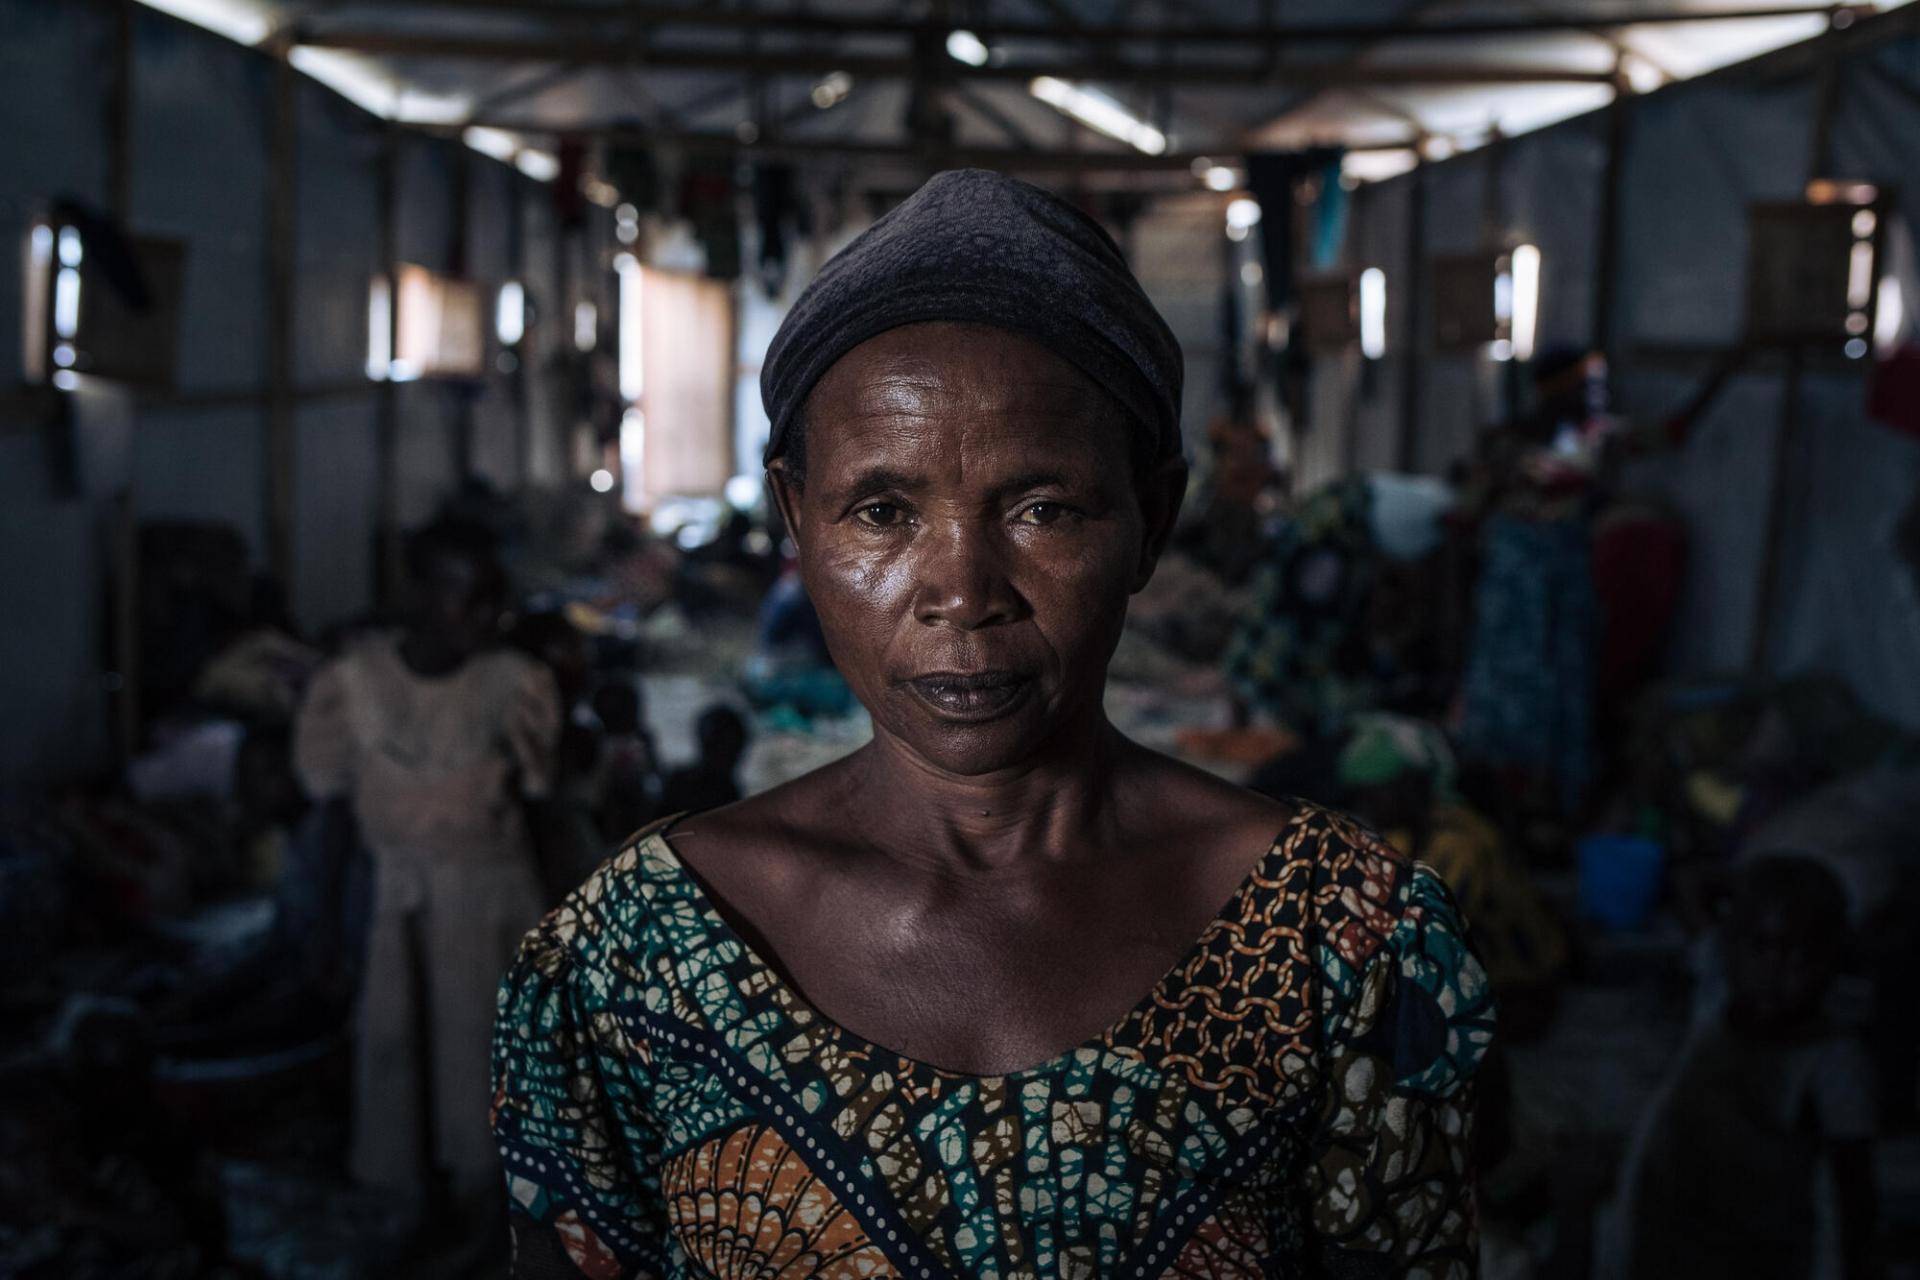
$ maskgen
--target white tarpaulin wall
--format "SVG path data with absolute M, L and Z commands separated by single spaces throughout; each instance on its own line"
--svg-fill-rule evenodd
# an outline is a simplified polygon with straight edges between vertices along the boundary
M 1607 149 L 1605 116 L 1594 114 L 1361 191 L 1348 244 L 1350 266 L 1382 266 L 1389 280 L 1389 356 L 1361 375 L 1323 364 L 1300 479 L 1310 485 L 1347 470 L 1395 465 L 1409 333 L 1419 340 L 1419 414 L 1413 429 L 1411 469 L 1436 474 L 1471 447 L 1474 431 L 1501 413 L 1501 368 L 1485 357 L 1434 353 L 1427 338 L 1428 318 L 1406 315 L 1413 186 L 1425 183 L 1423 258 L 1525 241 L 1540 246 L 1544 262 L 1538 351 L 1590 342 Z M 1776 60 L 1677 85 L 1633 102 L 1622 163 L 1614 343 L 1618 406 L 1635 417 L 1659 421 L 1686 402 L 1712 369 L 1711 349 L 1737 343 L 1744 316 L 1747 207 L 1755 201 L 1797 199 L 1813 174 L 1816 73 L 1809 63 L 1784 67 Z M 1893 528 L 1920 488 L 1920 442 L 1872 422 L 1865 415 L 1867 360 L 1853 369 L 1812 371 L 1803 379 L 1798 451 L 1788 462 L 1782 550 L 1769 651 L 1774 670 L 1825 669 L 1846 678 L 1870 707 L 1920 728 L 1920 599 L 1893 546 Z M 1746 662 L 1764 537 L 1769 478 L 1784 382 L 1777 358 L 1732 378 L 1681 450 L 1633 466 L 1630 487 L 1666 498 L 1690 524 L 1692 568 L 1671 655 L 1676 674 L 1737 670 Z M 1880 40 L 1848 54 L 1840 69 L 1829 149 L 1831 176 L 1874 182 L 1899 193 L 1908 225 L 1920 221 L 1920 34 Z

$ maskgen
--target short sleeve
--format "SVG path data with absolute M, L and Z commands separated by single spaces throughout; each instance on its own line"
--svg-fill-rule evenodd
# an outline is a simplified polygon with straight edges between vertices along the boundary
M 293 747 L 294 768 L 302 787 L 313 800 L 322 801 L 347 795 L 353 790 L 355 754 L 350 718 L 348 679 L 341 659 L 325 664 L 314 677 L 296 714 Z
M 663 1229 L 655 1175 L 644 1153 L 644 1128 L 632 1114 L 633 1070 L 606 1040 L 618 1035 L 607 1012 L 593 1012 L 582 998 L 569 940 L 580 921 L 572 898 L 527 937 L 499 992 L 493 1046 L 491 1123 L 504 1165 L 513 1248 L 513 1280 L 649 1280 L 662 1274 Z M 614 1077 L 625 1083 L 618 1092 L 610 1082 Z
M 1464 926 L 1444 882 L 1426 866 L 1407 863 L 1356 828 L 1351 845 L 1335 852 L 1318 902 L 1325 1090 L 1309 1175 L 1307 1223 L 1321 1273 L 1336 1277 L 1383 1276 L 1460 1280 L 1477 1274 L 1477 1239 L 1470 1151 L 1475 1073 L 1491 1042 L 1493 1015 L 1484 971 L 1466 943 Z
M 1822 1140 L 1829 1142 L 1869 1140 L 1876 1134 L 1875 1077 L 1872 1063 L 1863 1047 L 1850 1036 L 1832 1042 L 1812 1077 L 1814 1103 Z
M 521 664 L 510 703 L 506 728 L 506 740 L 517 769 L 521 793 L 530 800 L 545 799 L 552 790 L 557 769 L 557 751 L 562 725 L 562 715 L 554 676 L 546 667 L 528 661 Z

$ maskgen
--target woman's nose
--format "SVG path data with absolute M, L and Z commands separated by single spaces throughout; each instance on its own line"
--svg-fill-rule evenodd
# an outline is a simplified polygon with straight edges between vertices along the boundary
M 1002 550 L 991 532 L 970 521 L 956 521 L 946 527 L 929 529 L 918 541 L 914 570 L 917 586 L 914 605 L 916 620 L 928 626 L 946 626 L 969 631 L 1017 620 L 1026 613 L 1025 603 L 1013 585 Z

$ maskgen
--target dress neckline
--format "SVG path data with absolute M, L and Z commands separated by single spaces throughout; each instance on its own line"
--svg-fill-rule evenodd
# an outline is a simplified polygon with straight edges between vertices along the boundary
M 904 1070 L 957 1082 L 1013 1082 L 1054 1074 L 1073 1064 L 1083 1054 L 1109 1052 L 1108 1037 L 1152 1005 L 1233 916 L 1244 898 L 1258 888 L 1264 870 L 1287 842 L 1287 834 L 1305 820 L 1308 807 L 1297 801 L 1280 831 L 1257 857 L 1229 897 L 1147 991 L 1120 1016 L 1088 1038 L 1034 1064 L 999 1073 L 977 1073 L 941 1066 L 877 1043 L 853 1031 L 815 1005 L 724 916 L 703 881 L 675 852 L 667 834 L 683 814 L 669 819 L 641 838 L 641 845 L 651 845 L 685 887 L 690 900 L 710 932 L 737 947 L 765 990 L 778 990 L 798 1010 L 841 1045 L 875 1059 L 898 1059 Z

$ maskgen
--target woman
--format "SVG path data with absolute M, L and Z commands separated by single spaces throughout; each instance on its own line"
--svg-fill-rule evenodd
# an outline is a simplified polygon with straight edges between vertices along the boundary
M 848 758 L 773 791 L 644 833 L 531 935 L 501 994 L 494 1121 L 507 1166 L 519 1276 L 766 1276 L 1469 1275 L 1474 1251 L 1466 1149 L 1471 1074 L 1491 1030 L 1481 978 L 1442 885 L 1336 814 L 1275 804 L 1129 743 L 1102 714 L 1103 682 L 1131 594 L 1146 584 L 1181 498 L 1178 348 L 1103 231 L 1049 194 L 985 172 L 941 174 L 827 265 L 782 326 L 764 368 L 771 481 L 835 661 L 874 719 L 874 741 Z

